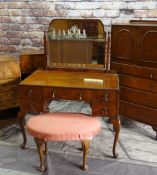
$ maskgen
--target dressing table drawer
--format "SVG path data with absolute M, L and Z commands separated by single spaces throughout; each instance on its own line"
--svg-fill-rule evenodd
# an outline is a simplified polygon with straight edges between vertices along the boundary
M 92 97 L 92 95 L 91 90 L 85 90 L 76 88 L 75 90 L 71 88 L 66 88 L 62 87 L 64 88 L 44 88 L 44 97 L 48 98 L 46 99 L 54 100 L 52 99 L 57 100 L 57 99 L 72 100 L 78 100 L 87 101 L 91 101 Z
M 92 104 L 93 111 L 93 115 L 102 115 L 100 116 L 104 117 L 102 116 L 112 118 L 117 117 L 117 114 L 118 110 L 117 105 L 113 102 L 114 103 L 110 102 L 103 104 L 99 103 L 99 101 L 96 102 Z
M 117 98 L 117 94 L 114 92 L 108 91 L 96 90 L 98 91 L 94 91 L 93 95 L 96 97 L 93 97 L 97 102 L 99 98 L 100 103 L 115 102 Z
M 30 112 L 35 111 L 41 111 L 42 107 L 42 89 L 41 87 L 39 88 L 38 86 L 38 88 L 34 86 L 35 87 L 31 86 L 27 87 L 28 86 L 22 86 L 22 89 L 19 85 L 19 91 L 20 103 L 23 108 L 30 111 Z

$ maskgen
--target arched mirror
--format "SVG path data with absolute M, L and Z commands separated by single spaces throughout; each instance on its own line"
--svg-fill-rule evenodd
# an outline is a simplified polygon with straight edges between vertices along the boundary
M 45 44 L 44 42 L 47 61 L 47 67 L 50 68 L 54 66 L 55 65 L 71 65 L 69 64 L 76 65 L 85 64 L 94 65 L 98 65 L 98 66 L 106 64 L 104 63 L 105 55 L 105 41 L 106 35 L 104 29 L 104 27 L 101 21 L 96 19 L 53 19 L 49 25 L 48 31 L 45 34 Z

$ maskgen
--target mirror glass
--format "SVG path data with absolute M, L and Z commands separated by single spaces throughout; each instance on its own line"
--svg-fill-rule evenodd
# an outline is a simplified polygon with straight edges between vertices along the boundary
M 53 19 L 49 25 L 49 26 L 48 30 L 46 34 L 46 42 L 47 62 L 47 66 L 52 68 L 54 64 L 104 64 L 105 44 L 105 40 L 106 36 L 104 31 L 104 27 L 101 21 L 96 19 Z

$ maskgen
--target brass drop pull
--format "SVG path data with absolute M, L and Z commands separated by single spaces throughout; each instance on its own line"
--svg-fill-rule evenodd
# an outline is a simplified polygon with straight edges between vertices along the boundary
M 107 115 L 108 109 L 106 106 L 103 111 L 105 116 Z
M 82 100 L 82 94 L 80 92 L 79 96 L 79 100 Z
M 150 77 L 151 78 L 153 78 L 153 74 L 151 72 Z
M 55 91 L 53 91 L 52 98 L 55 98 Z
M 30 104 L 30 105 L 33 110 L 35 107 L 33 103 Z
M 16 85 L 12 85 L 11 88 L 17 88 L 17 86 Z
M 29 90 L 28 95 L 31 96 L 32 94 L 32 90 Z
M 108 99 L 109 95 L 107 94 L 105 94 L 103 98 L 105 102 L 108 102 Z

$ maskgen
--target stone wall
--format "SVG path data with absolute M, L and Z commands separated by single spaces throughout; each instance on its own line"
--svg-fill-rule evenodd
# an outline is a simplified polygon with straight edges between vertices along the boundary
M 22 50 L 27 48 L 31 48 L 38 49 L 43 48 L 43 31 L 46 30 L 50 21 L 55 18 L 96 18 L 101 19 L 103 23 L 106 31 L 111 29 L 110 28 L 113 23 L 128 23 L 130 19 L 144 19 L 157 20 L 157 0 L 82 0 L 47 0 L 43 1 L 39 0 L 0 0 L 0 53 L 9 53 L 18 54 Z

